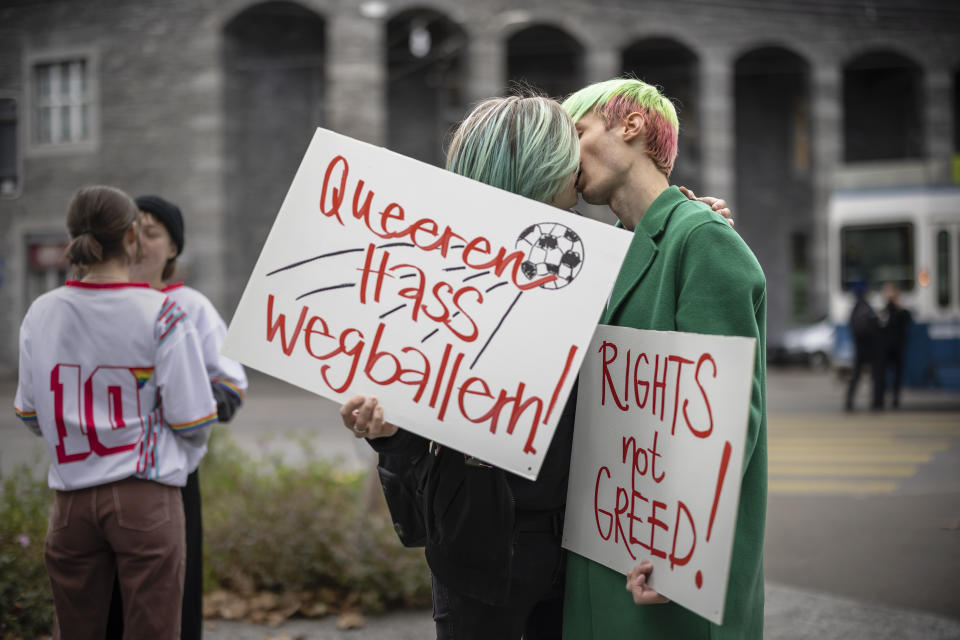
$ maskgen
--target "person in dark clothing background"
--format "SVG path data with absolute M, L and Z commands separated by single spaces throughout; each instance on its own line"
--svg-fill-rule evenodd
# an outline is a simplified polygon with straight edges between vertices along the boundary
M 883 292 L 886 304 L 879 315 L 880 319 L 881 354 L 882 362 L 879 379 L 880 387 L 879 393 L 881 406 L 884 402 L 886 393 L 886 382 L 892 369 L 892 408 L 899 408 L 900 393 L 909 329 L 912 319 L 911 313 L 899 304 L 899 289 L 895 283 L 889 282 L 884 285 Z
M 340 411 L 345 424 L 383 456 L 436 456 L 426 482 L 427 533 L 425 551 L 432 575 L 432 590 L 438 639 L 501 638 L 505 640 L 560 638 L 563 589 L 563 555 L 560 536 L 570 455 L 576 393 L 574 389 L 566 405 L 536 481 L 527 480 L 435 443 L 383 421 L 383 409 L 374 397 L 358 396 L 345 403 Z M 453 172 L 565 209 L 576 205 L 575 179 L 579 162 L 578 144 L 572 121 L 554 100 L 538 96 L 489 99 L 479 104 L 454 133 L 446 165 Z
M 850 315 L 849 325 L 854 344 L 854 359 L 852 373 L 847 389 L 845 407 L 848 412 L 853 410 L 855 393 L 863 368 L 869 366 L 873 378 L 871 408 L 882 409 L 882 351 L 880 343 L 880 328 L 878 316 L 865 297 L 868 290 L 866 282 L 860 281 L 853 286 L 856 301 Z

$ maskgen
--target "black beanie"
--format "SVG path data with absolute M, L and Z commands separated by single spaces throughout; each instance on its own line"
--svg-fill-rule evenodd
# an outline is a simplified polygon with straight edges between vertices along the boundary
M 165 226 L 177 248 L 177 256 L 183 251 L 184 241 L 184 221 L 179 207 L 165 199 L 154 195 L 142 195 L 135 199 L 138 209 L 152 215 Z

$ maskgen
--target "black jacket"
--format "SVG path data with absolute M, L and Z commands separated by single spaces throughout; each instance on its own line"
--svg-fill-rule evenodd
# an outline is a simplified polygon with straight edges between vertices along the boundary
M 425 454 L 430 458 L 416 498 L 422 504 L 426 535 L 425 554 L 432 573 L 446 587 L 460 594 L 495 605 L 502 605 L 508 600 L 512 560 L 519 523 L 534 515 L 561 517 L 565 506 L 577 389 L 574 384 L 536 481 L 530 481 L 498 468 L 468 463 L 462 453 L 441 446 L 437 455 L 429 450 L 429 441 L 403 429 L 390 438 L 371 440 L 370 444 L 380 455 L 379 467 L 382 481 L 385 468 L 388 474 L 401 473 Z

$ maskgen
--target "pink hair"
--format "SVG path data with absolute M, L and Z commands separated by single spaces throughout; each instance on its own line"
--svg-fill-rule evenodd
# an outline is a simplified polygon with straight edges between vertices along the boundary
M 626 119 L 629 114 L 635 112 L 640 113 L 644 118 L 644 142 L 647 154 L 655 164 L 667 177 L 671 174 L 678 151 L 678 128 L 667 119 L 659 110 L 643 106 L 626 96 L 622 95 L 616 95 L 603 107 L 598 109 L 598 113 L 605 123 L 608 129 Z

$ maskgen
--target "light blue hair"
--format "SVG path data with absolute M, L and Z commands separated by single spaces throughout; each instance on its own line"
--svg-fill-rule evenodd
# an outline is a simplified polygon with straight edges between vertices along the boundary
M 447 155 L 447 170 L 541 202 L 550 202 L 579 166 L 579 148 L 576 131 L 572 120 L 556 101 L 542 96 L 511 96 L 488 99 L 478 104 L 455 131 Z

